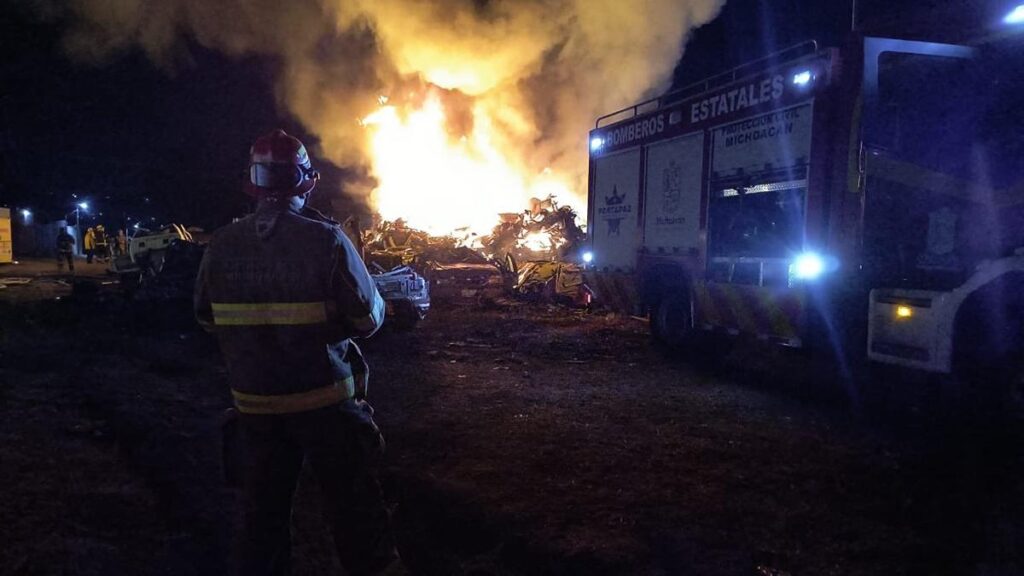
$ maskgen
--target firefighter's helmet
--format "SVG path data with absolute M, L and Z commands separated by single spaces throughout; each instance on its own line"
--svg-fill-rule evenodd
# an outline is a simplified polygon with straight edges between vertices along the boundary
M 251 147 L 250 154 L 249 177 L 244 190 L 250 195 L 258 198 L 267 197 L 283 198 L 302 195 L 312 191 L 320 177 L 320 173 L 313 168 L 305 147 L 298 139 L 281 130 L 277 129 L 257 139 Z

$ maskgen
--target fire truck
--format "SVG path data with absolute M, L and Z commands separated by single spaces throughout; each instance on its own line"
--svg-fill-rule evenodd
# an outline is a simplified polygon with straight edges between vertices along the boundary
M 599 119 L 590 135 L 587 277 L 599 300 L 633 314 L 648 314 L 653 335 L 663 343 L 686 346 L 699 343 L 712 333 L 750 337 L 787 346 L 843 352 L 844 356 L 944 374 L 964 365 L 1019 365 L 1024 353 L 1024 226 L 1019 157 L 999 169 L 989 161 L 1002 152 L 997 135 L 1007 122 L 992 111 L 1000 79 L 1020 68 L 1003 69 L 983 47 L 861 36 L 841 48 L 827 48 L 809 41 L 656 99 L 643 102 Z M 1003 137 L 1021 139 L 1021 133 L 1003 129 Z

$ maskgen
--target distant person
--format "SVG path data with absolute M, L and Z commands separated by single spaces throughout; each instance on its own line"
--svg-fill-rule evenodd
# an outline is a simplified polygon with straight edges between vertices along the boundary
M 201 264 L 195 292 L 195 310 L 198 321 L 217 335 L 228 370 L 242 441 L 242 524 L 233 572 L 246 575 L 286 574 L 289 570 L 292 497 L 304 461 L 308 461 L 320 485 L 325 511 L 342 566 L 350 575 L 407 574 L 396 551 L 375 468 L 383 452 L 383 441 L 365 397 L 367 366 L 357 345 L 350 339 L 370 337 L 383 323 L 385 305 L 355 248 L 338 224 L 304 205 L 318 178 L 302 142 L 278 129 L 258 139 L 252 146 L 247 192 L 258 200 L 257 212 L 219 229 L 209 244 Z
M 87 265 L 92 263 L 96 248 L 96 237 L 94 228 L 90 227 L 86 231 L 83 238 L 83 247 L 86 257 Z
M 61 226 L 57 235 L 56 240 L 57 259 L 58 265 L 58 271 L 62 271 L 66 262 L 70 272 L 74 273 L 74 257 L 73 253 L 75 244 L 75 240 L 73 236 L 67 232 L 65 227 Z
M 110 255 L 109 248 L 109 240 L 103 225 L 98 225 L 95 229 L 95 249 L 97 258 L 104 262 L 109 260 Z

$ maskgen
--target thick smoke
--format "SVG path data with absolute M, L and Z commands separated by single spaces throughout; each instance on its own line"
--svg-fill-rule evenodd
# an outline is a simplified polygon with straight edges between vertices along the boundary
M 357 122 L 376 108 L 381 94 L 399 103 L 427 84 L 458 92 L 491 111 L 506 149 L 521 151 L 516 162 L 529 171 L 549 167 L 571 175 L 582 188 L 586 163 L 586 136 L 595 118 L 664 88 L 679 57 L 688 31 L 714 18 L 724 0 L 338 0 L 71 0 L 47 4 L 49 13 L 67 18 L 66 48 L 73 57 L 97 63 L 139 46 L 157 64 L 175 66 L 186 56 L 184 39 L 233 55 L 257 54 L 272 57 L 281 65 L 275 88 L 280 102 L 322 141 L 319 153 L 340 166 L 366 167 L 367 131 Z

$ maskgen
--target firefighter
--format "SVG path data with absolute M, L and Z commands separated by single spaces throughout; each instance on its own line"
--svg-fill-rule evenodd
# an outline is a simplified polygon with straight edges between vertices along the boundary
M 66 262 L 70 272 L 74 273 L 74 262 L 73 251 L 75 243 L 74 237 L 68 233 L 65 227 L 60 226 L 56 239 L 56 244 L 58 267 L 58 271 L 63 271 L 64 264 Z
M 96 242 L 95 241 L 95 230 L 90 226 L 86 231 L 83 237 L 83 247 L 86 257 L 87 264 L 91 264 L 95 253 Z
M 304 205 L 319 178 L 301 141 L 278 129 L 256 140 L 250 151 L 249 181 L 245 190 L 259 202 L 255 213 L 219 230 L 209 244 L 201 265 L 195 292 L 195 309 L 198 321 L 217 335 L 226 362 L 241 435 L 242 516 L 235 555 L 234 572 L 247 575 L 286 574 L 289 568 L 291 499 L 304 459 L 318 480 L 340 561 L 349 574 L 406 574 L 392 538 L 389 515 L 374 471 L 385 446 L 365 398 L 367 366 L 353 338 L 370 337 L 383 323 L 385 306 L 368 271 L 340 226 Z
M 104 262 L 109 260 L 109 243 L 105 228 L 102 224 L 96 226 L 95 231 L 95 252 L 97 259 Z
M 125 229 L 119 229 L 117 234 L 116 243 L 116 255 L 119 257 L 127 254 L 127 235 Z

